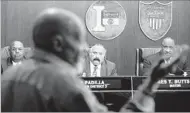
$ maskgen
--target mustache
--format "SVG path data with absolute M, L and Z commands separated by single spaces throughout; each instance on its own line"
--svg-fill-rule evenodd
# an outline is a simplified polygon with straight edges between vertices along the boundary
M 14 54 L 16 55 L 12 55 L 15 56 L 21 56 L 23 54 Z
M 166 52 L 162 52 L 165 54 L 172 54 L 172 52 L 164 51 Z
M 171 52 L 164 52 L 167 53 L 173 53 Z
M 100 63 L 100 59 L 98 58 L 94 58 L 93 61 L 99 61 Z

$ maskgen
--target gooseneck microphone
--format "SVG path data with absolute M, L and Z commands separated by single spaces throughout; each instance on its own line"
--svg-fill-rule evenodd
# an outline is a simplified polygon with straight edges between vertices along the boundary
M 178 69 L 183 72 L 183 76 L 186 77 L 188 75 L 187 72 L 182 69 L 178 66 L 177 67 Z M 187 71 L 188 71 L 188 70 L 187 69 Z

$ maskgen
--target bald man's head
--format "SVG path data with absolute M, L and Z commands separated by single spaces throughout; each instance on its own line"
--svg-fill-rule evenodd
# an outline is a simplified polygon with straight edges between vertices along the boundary
M 44 50 L 51 52 L 65 60 L 71 60 L 70 63 L 72 62 L 76 62 L 76 60 L 82 50 L 83 46 L 85 42 L 85 29 L 84 25 L 78 16 L 71 12 L 62 9 L 56 8 L 49 8 L 40 13 L 35 22 L 33 29 L 33 38 L 35 46 Z
M 163 53 L 166 57 L 167 59 L 167 55 L 169 57 L 173 51 L 175 47 L 175 42 L 172 38 L 169 37 L 165 38 L 162 42 L 162 51 Z
M 164 39 L 163 38 L 162 44 L 163 46 L 167 45 L 168 46 L 175 46 L 175 42 L 172 38 L 168 37 Z
M 78 16 L 73 13 L 62 9 L 56 8 L 50 8 L 45 10 L 41 13 L 40 13 L 36 20 L 33 30 L 33 34 L 34 42 L 36 45 L 37 46 L 46 46 L 48 43 L 48 46 L 50 46 L 49 44 L 52 44 L 52 39 L 58 35 L 65 39 L 63 40 L 70 42 L 67 40 L 79 41 L 83 41 L 84 39 L 85 33 L 85 29 L 83 24 Z
M 17 61 L 22 60 L 24 55 L 24 46 L 22 42 L 18 41 L 15 41 L 11 43 L 10 48 L 10 53 L 12 60 Z

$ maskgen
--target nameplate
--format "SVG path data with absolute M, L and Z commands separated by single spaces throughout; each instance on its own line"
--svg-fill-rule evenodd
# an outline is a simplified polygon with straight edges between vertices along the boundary
M 190 77 L 166 77 L 158 81 L 159 86 L 160 85 L 158 89 L 159 90 L 189 90 L 190 88 Z M 135 77 L 131 78 L 133 79 L 133 86 L 134 90 L 137 90 L 138 86 L 144 81 L 146 77 Z
M 88 87 L 93 90 L 131 90 L 131 79 L 129 78 L 114 78 L 110 77 L 112 78 L 104 77 L 106 78 L 100 77 L 101 78 L 97 77 L 89 77 L 87 78 L 83 78 L 84 80 L 84 84 Z
M 160 85 L 159 89 L 166 89 L 171 90 L 169 89 L 174 90 L 172 89 L 181 90 L 190 89 L 190 78 L 183 77 L 181 78 L 182 77 L 178 78 L 179 77 L 175 78 L 169 77 L 171 78 L 163 79 L 162 79 L 159 81 L 158 82 Z
M 86 77 L 82 79 L 84 79 L 84 83 L 85 85 L 93 90 L 137 90 L 138 86 L 141 85 L 146 78 L 147 77 Z M 190 90 L 190 77 L 166 77 L 158 81 L 158 85 L 159 83 L 160 85 L 158 89 L 159 90 Z
M 120 88 L 120 83 L 118 82 L 119 83 L 113 86 L 113 84 L 112 83 L 117 81 L 114 80 L 113 82 L 113 80 L 108 82 L 108 80 L 85 80 L 84 82 L 86 86 L 92 89 L 107 89 L 111 87 L 112 88 Z M 112 86 L 113 87 L 110 86 L 111 84 Z

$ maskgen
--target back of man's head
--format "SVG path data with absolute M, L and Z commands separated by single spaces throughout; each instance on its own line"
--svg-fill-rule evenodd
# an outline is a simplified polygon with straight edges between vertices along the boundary
M 35 22 L 33 29 L 33 37 L 34 43 L 36 47 L 55 54 L 56 55 L 67 61 L 70 60 L 69 63 L 75 63 L 80 53 L 80 50 L 81 46 L 85 41 L 85 28 L 79 17 L 73 13 L 65 10 L 64 9 L 54 8 L 49 8 L 40 13 Z

